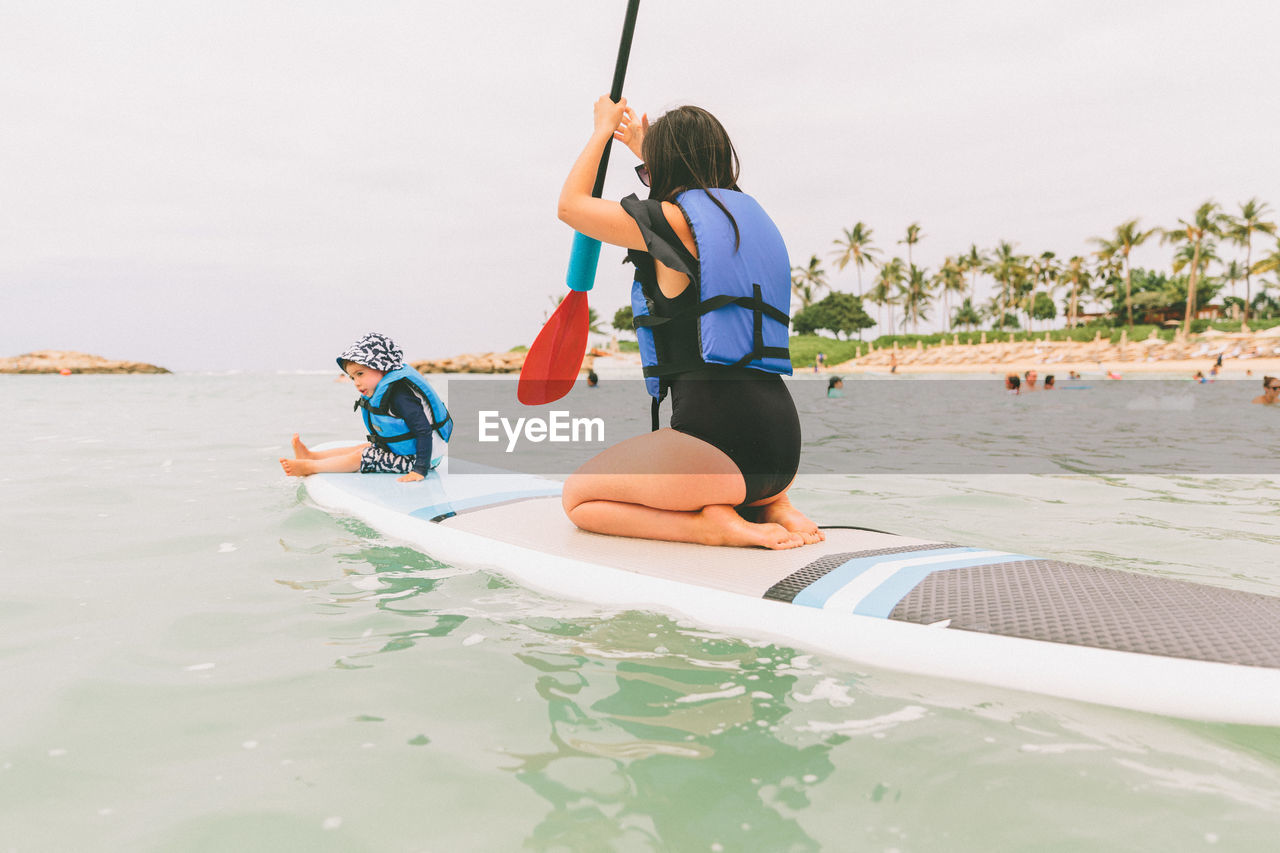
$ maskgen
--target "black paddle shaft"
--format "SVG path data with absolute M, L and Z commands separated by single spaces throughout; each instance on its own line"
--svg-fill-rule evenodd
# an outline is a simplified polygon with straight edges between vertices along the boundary
M 624 80 L 628 63 L 635 23 L 638 10 L 639 0 L 628 0 L 626 14 L 609 98 L 616 103 L 621 99 Z M 592 193 L 593 197 L 600 198 L 602 194 L 612 141 L 612 136 L 607 142 L 601 157 Z

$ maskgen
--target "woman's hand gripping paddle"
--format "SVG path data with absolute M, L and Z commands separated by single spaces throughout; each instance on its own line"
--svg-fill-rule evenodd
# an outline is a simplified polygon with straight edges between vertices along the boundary
M 593 287 L 601 245 L 599 241 L 575 232 L 566 279 L 570 290 L 534 341 L 523 364 L 516 395 L 524 405 L 543 405 L 560 399 L 570 391 L 580 371 L 585 356 L 589 322 L 589 310 L 586 292 Z M 614 102 L 620 101 L 639 1 L 629 0 L 610 95 Z M 593 197 L 601 198 L 612 140 L 604 147 L 592 193 Z

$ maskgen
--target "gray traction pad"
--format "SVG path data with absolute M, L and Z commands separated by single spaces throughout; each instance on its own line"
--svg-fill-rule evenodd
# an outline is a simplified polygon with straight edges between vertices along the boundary
M 776 583 L 764 594 L 764 598 L 791 603 L 801 591 L 851 559 L 920 552 L 958 547 L 947 543 L 917 544 L 854 552 L 843 552 L 826 555 L 810 563 Z
M 1253 666 L 1280 668 L 1280 598 L 1156 577 L 1050 560 L 1026 560 L 1008 563 L 937 571 L 927 576 L 902 599 L 890 614 L 890 619 L 928 624 L 950 619 L 950 628 L 1117 650 Z

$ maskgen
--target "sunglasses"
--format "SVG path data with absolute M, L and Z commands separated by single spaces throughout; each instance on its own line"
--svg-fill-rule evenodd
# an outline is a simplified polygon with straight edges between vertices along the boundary
M 1264 390 L 1271 391 L 1280 391 L 1280 385 L 1267 385 Z
M 639 180 L 646 187 L 650 187 L 650 174 L 646 164 L 642 164 L 636 165 L 635 170 Z

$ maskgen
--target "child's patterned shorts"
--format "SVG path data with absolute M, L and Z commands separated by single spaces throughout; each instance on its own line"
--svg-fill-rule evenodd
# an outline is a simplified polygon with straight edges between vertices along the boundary
M 383 473 L 406 474 L 413 470 L 413 466 L 416 459 L 414 455 L 403 456 L 371 444 L 362 452 L 360 473 Z

